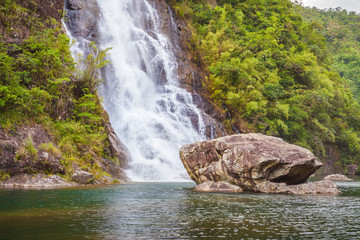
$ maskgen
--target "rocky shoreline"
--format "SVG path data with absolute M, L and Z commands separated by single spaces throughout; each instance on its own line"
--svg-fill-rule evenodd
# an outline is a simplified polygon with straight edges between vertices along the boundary
M 58 188 L 74 186 L 78 185 L 77 183 L 71 182 L 66 181 L 65 179 L 57 175 L 51 175 L 51 176 L 41 173 L 37 174 L 20 174 L 12 177 L 2 182 L 0 182 L 0 187 L 9 188 L 26 188 L 30 189 L 37 188 Z
M 59 188 L 79 186 L 84 186 L 110 184 L 117 184 L 128 183 L 128 180 L 121 180 L 108 177 L 106 181 L 102 180 L 95 180 L 93 174 L 80 170 L 73 175 L 71 180 L 68 180 L 58 175 L 48 175 L 43 173 L 33 174 L 28 174 L 24 173 L 15 175 L 10 178 L 3 181 L 0 180 L 0 188 L 13 188 L 36 189 Z
M 118 139 L 111 126 L 107 126 L 109 146 L 107 150 L 112 157 L 118 160 L 118 163 L 103 157 L 98 159 L 96 164 L 100 169 L 106 173 L 101 179 L 97 180 L 93 174 L 83 170 L 75 164 L 72 165 L 70 171 L 63 165 L 61 152 L 55 142 L 53 137 L 49 134 L 43 126 L 36 124 L 32 126 L 22 126 L 14 131 L 6 131 L 0 127 L 0 185 L 6 186 L 41 187 L 45 187 L 49 186 L 54 187 L 70 186 L 76 184 L 100 184 L 118 182 L 126 182 L 128 179 L 124 171 L 124 169 L 129 158 L 129 154 L 124 146 Z M 72 180 L 67 182 L 62 176 Z
M 101 141 L 102 149 L 95 153 L 89 149 L 89 156 L 84 157 L 83 161 L 79 160 L 91 146 L 69 146 L 62 148 L 63 140 L 52 123 L 36 121 L 36 116 L 32 119 L 25 119 L 18 122 L 2 124 L 0 128 L 0 185 L 8 187 L 55 187 L 70 186 L 78 184 L 99 184 L 128 181 L 128 179 L 124 171 L 130 156 L 126 148 L 120 141 L 110 123 L 106 112 L 101 110 L 101 106 L 96 106 L 101 114 L 101 126 L 106 137 Z M 72 1 L 56 0 L 46 3 L 42 0 L 33 1 L 11 1 L 25 9 L 23 9 L 15 14 L 17 21 L 10 20 L 12 31 L 7 31 L 3 24 L 0 28 L 3 36 L 2 40 L 3 44 L 15 44 L 21 47 L 23 42 L 33 34 L 33 24 L 39 22 L 44 22 L 46 27 L 54 28 L 53 24 L 47 24 L 47 20 L 51 18 L 55 19 L 59 26 L 63 27 L 61 20 L 67 21 L 62 15 L 72 13 L 71 17 L 86 21 L 85 25 L 77 26 L 79 28 L 84 27 L 88 29 L 95 27 L 91 17 L 85 18 L 82 14 L 89 14 L 79 9 L 86 7 L 95 9 L 95 1 Z M 48 115 L 50 122 L 65 121 L 73 114 L 74 95 L 68 94 L 63 104 L 67 106 L 55 113 L 50 111 L 43 114 Z M 66 154 L 65 148 L 75 148 L 74 152 L 79 154 L 77 160 L 70 154 Z M 24 21 L 33 16 L 35 22 L 31 23 Z M 15 57 L 21 51 L 12 53 Z M 67 9 L 64 13 L 64 2 Z

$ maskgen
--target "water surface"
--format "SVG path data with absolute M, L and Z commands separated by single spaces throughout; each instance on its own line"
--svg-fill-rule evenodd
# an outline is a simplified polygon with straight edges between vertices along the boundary
M 0 239 L 156 239 L 278 239 L 360 239 L 360 181 L 348 183 L 339 183 L 341 189 L 344 193 L 340 196 L 295 196 L 264 194 L 233 194 L 197 193 L 192 191 L 194 183 L 137 183 L 133 184 L 45 190 L 19 190 L 0 189 Z

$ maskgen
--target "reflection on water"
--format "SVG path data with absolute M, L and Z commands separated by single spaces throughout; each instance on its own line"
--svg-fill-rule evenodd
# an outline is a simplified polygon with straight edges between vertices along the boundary
M 80 188 L 72 188 L 52 190 L 12 190 L 0 189 L 0 239 L 184 239 L 213 239 L 217 238 L 250 239 L 302 239 L 306 238 L 327 239 L 357 239 L 360 235 L 360 182 L 339 183 L 340 187 L 344 194 L 340 196 L 299 196 L 252 194 L 226 194 L 196 193 L 191 190 L 193 183 L 139 183 L 135 184 Z

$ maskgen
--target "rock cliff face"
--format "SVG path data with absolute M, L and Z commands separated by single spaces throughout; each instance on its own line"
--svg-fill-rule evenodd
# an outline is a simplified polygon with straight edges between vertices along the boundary
M 180 151 L 180 157 L 191 178 L 198 184 L 208 181 L 217 182 L 227 182 L 237 186 L 246 191 L 252 191 L 269 192 L 272 188 L 274 193 L 284 192 L 302 194 L 309 194 L 318 193 L 321 191 L 316 189 L 319 185 L 304 185 L 309 176 L 313 174 L 322 165 L 312 153 L 308 150 L 285 142 L 281 139 L 260 134 L 240 134 L 212 140 L 195 143 L 183 146 Z M 301 187 L 295 187 L 285 188 L 289 185 L 296 185 Z
M 61 155 L 57 149 L 48 133 L 38 125 L 31 127 L 23 126 L 15 132 L 6 133 L 1 127 L 0 130 L 0 171 L 5 172 L 12 176 L 23 173 L 27 173 L 29 174 L 43 172 L 41 173 L 55 174 L 59 173 L 63 175 L 65 170 L 60 161 Z
M 172 44 L 174 53 L 176 57 L 178 65 L 178 79 L 182 87 L 193 93 L 193 102 L 201 109 L 206 128 L 206 134 L 209 139 L 227 135 L 226 131 L 219 120 L 224 119 L 223 114 L 216 110 L 213 104 L 201 95 L 202 81 L 205 77 L 205 75 L 199 66 L 193 63 L 193 58 L 188 45 L 191 36 L 190 32 L 185 28 L 186 24 L 176 19 L 172 10 L 164 0 L 149 0 L 149 2 L 155 6 L 161 18 L 161 29 L 164 35 L 169 39 Z M 88 41 L 93 41 L 97 42 L 99 38 L 99 25 L 101 14 L 99 7 L 96 0 L 65 0 L 65 7 L 66 11 L 65 18 L 65 23 L 68 29 L 77 40 L 81 49 L 86 49 L 86 45 Z M 187 113 L 196 126 L 197 119 L 193 118 L 192 113 Z M 166 79 L 161 79 L 158 81 L 166 81 Z M 143 26 L 146 26 L 146 21 Z
M 209 139 L 228 135 L 221 122 L 225 117 L 223 113 L 216 109 L 215 105 L 210 102 L 204 95 L 203 88 L 203 81 L 205 78 L 205 73 L 202 69 L 200 64 L 195 64 L 195 57 L 190 50 L 191 34 L 190 30 L 187 27 L 186 23 L 176 18 L 176 16 L 165 0 L 149 0 L 156 8 L 161 18 L 161 29 L 164 35 L 169 39 L 173 46 L 174 53 L 177 59 L 178 67 L 178 79 L 182 87 L 193 93 L 193 101 L 202 112 L 203 117 L 206 128 L 206 134 Z
M 20 43 L 29 36 L 32 25 L 32 21 L 29 21 L 29 16 L 40 19 L 43 19 L 45 24 L 47 19 L 52 18 L 56 20 L 60 23 L 61 18 L 63 10 L 64 0 L 16 0 L 12 2 L 15 2 L 28 10 L 19 15 L 9 12 L 7 15 L 8 19 L 0 19 L 0 33 L 2 36 L 1 42 L 2 41 L 9 43 L 14 43 L 16 44 Z M 12 26 L 9 29 L 8 26 Z
M 99 7 L 96 0 L 65 0 L 65 11 L 64 22 L 71 33 L 73 37 L 75 37 L 79 43 L 79 48 L 86 49 L 88 42 L 92 41 L 97 42 L 99 37 L 99 23 L 101 15 Z M 124 144 L 122 144 L 111 125 L 109 121 L 105 127 L 108 135 L 109 149 L 111 156 L 118 160 L 118 164 L 108 159 L 103 158 L 97 163 L 101 168 L 110 174 L 113 178 L 118 179 L 126 180 L 127 178 L 122 168 L 127 168 L 127 164 L 130 159 L 130 155 Z
M 44 186 L 48 187 L 53 186 L 67 186 L 70 184 L 60 177 L 48 177 L 54 174 L 70 174 L 65 172 L 65 167 L 62 163 L 61 151 L 57 148 L 55 139 L 51 135 L 45 127 L 38 124 L 12 126 L 12 129 L 6 130 L 0 127 L 0 183 L 7 186 L 24 186 L 29 187 Z M 14 1 L 24 8 L 23 12 L 18 13 L 16 19 L 9 14 L 7 25 L 11 25 L 11 32 L 4 24 L 3 19 L 0 19 L 0 34 L 3 36 L 2 41 L 6 43 L 11 43 L 20 44 L 30 35 L 32 26 L 29 18 L 43 21 L 46 27 L 46 21 L 52 18 L 56 20 L 61 27 L 62 25 L 61 19 L 64 8 L 64 2 L 66 7 L 66 15 L 79 21 L 67 22 L 76 30 L 75 34 L 88 40 L 96 40 L 97 32 L 97 21 L 99 17 L 99 10 L 97 7 L 96 0 L 79 1 L 73 0 L 31 0 L 21 1 Z M 103 149 L 112 160 L 103 157 L 98 159 L 96 163 L 101 169 L 110 174 L 107 183 L 113 180 L 124 181 L 128 179 L 125 174 L 123 168 L 125 168 L 130 157 L 126 148 L 119 140 L 108 120 L 104 127 L 108 135 L 107 144 L 107 149 Z M 92 180 L 88 183 L 98 183 Z M 74 165 L 74 171 L 78 167 Z M 81 10 L 86 8 L 86 12 Z M 104 119 L 109 119 L 105 115 Z
M 0 127 L 0 183 L 6 186 L 43 187 L 49 187 L 70 186 L 63 178 L 60 182 L 59 178 L 49 178 L 48 175 L 59 174 L 70 174 L 65 171 L 65 167 L 62 162 L 62 157 L 61 152 L 55 144 L 55 139 L 44 128 L 39 125 L 35 125 L 31 126 L 23 125 L 14 130 L 6 131 Z M 113 158 L 118 159 L 117 163 L 105 158 L 98 159 L 96 163 L 101 169 L 110 174 L 111 178 L 109 178 L 107 182 L 115 180 L 120 181 L 129 180 L 123 170 L 129 158 L 129 154 L 124 145 L 120 142 L 109 124 L 107 125 L 109 140 L 109 146 L 106 150 Z M 96 183 L 105 183 L 101 181 L 96 182 L 92 179 L 88 181 L 80 181 L 74 176 L 73 181 L 81 184 Z M 80 171 L 79 166 L 73 165 L 75 172 Z M 31 180 L 33 176 L 35 180 Z
M 90 41 L 97 41 L 99 33 L 99 28 L 100 10 L 96 0 L 65 0 L 65 7 L 66 13 L 64 17 L 64 21 L 71 33 L 73 37 L 79 40 L 84 39 Z

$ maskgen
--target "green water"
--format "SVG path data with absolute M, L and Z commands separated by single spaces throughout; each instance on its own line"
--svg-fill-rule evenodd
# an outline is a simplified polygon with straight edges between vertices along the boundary
M 255 194 L 230 194 L 196 193 L 192 191 L 194 183 L 139 183 L 124 185 L 120 185 L 44 190 L 18 190 L 0 189 L 0 239 L 20 239 L 50 240 L 55 239 L 138 239 L 228 239 L 360 239 L 360 181 L 348 183 L 339 183 L 341 189 L 344 193 L 340 196 L 298 196 Z

